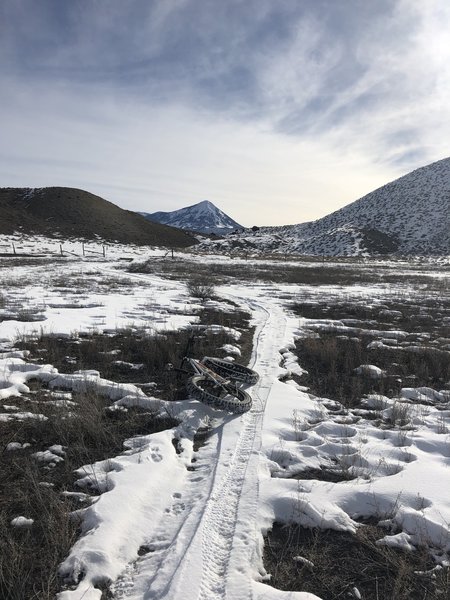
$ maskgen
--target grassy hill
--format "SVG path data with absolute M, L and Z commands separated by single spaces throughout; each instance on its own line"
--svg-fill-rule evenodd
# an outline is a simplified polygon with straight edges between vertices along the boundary
M 23 188 L 0 188 L 0 234 L 8 234 L 19 231 L 53 236 L 76 237 L 90 239 L 99 237 L 105 240 L 142 245 L 161 245 L 173 247 L 186 247 L 196 243 L 196 239 L 181 230 L 149 221 L 135 212 L 122 209 L 98 196 L 79 189 L 60 187 L 50 187 L 37 189 Z

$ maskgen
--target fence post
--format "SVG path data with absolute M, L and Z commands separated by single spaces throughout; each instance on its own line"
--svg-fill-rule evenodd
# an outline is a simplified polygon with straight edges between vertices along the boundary
M 16 255 L 16 249 L 13 241 L 12 244 L 13 254 Z
M 102 246 L 103 250 L 103 255 L 105 258 L 106 253 L 105 250 L 105 246 L 104 245 Z
M 60 254 L 63 255 L 63 251 L 62 244 L 60 244 Z
M 82 242 L 82 253 L 84 257 L 85 255 L 85 249 L 84 242 Z

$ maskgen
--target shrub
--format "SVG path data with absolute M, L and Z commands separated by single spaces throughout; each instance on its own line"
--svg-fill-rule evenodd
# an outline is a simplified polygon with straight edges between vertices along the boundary
M 204 277 L 198 278 L 198 277 L 190 280 L 187 284 L 187 288 L 189 292 L 192 296 L 200 299 L 204 301 L 205 300 L 213 297 L 215 290 L 214 285 Z

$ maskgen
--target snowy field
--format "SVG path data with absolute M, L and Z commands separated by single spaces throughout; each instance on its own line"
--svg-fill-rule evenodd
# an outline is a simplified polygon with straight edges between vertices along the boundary
M 299 262 L 175 254 L 174 260 L 161 249 L 87 245 L 83 257 L 81 242 L 64 243 L 62 255 L 59 243 L 37 237 L 25 243 L 18 239 L 2 238 L 4 252 L 11 252 L 13 241 L 17 254 L 0 258 L 0 429 L 4 464 L 11 463 L 10 480 L 2 482 L 3 495 L 21 478 L 13 474 L 13 465 L 28 460 L 37 478 L 36 489 L 51 495 L 52 506 L 61 500 L 77 527 L 60 559 L 58 598 L 61 600 L 96 600 L 109 598 L 136 600 L 313 600 L 314 598 L 449 598 L 450 496 L 450 297 L 448 260 L 389 263 L 389 261 L 301 263 L 315 282 L 291 283 Z M 247 389 L 253 399 L 252 409 L 243 415 L 230 415 L 169 391 L 167 378 L 156 365 L 153 372 L 145 360 L 138 361 L 139 344 L 151 340 L 151 353 L 193 331 L 207 340 L 219 357 L 244 361 L 261 375 L 257 385 Z M 317 570 L 322 569 L 301 545 L 289 544 L 289 531 L 332 532 L 360 539 L 366 528 L 377 528 L 373 546 L 381 552 L 400 553 L 406 563 L 423 556 L 423 568 L 413 567 L 408 585 L 399 592 L 378 580 L 355 572 L 354 578 L 326 590 Z M 103 456 L 96 450 L 93 462 L 79 462 L 62 477 L 72 449 L 52 433 L 51 440 L 37 433 L 56 417 L 68 429 L 84 397 L 102 397 L 102 411 L 118 421 L 126 414 L 152 420 L 151 429 L 123 440 L 123 449 L 108 447 Z M 27 505 L 20 498 L 10 503 L 2 500 L 2 526 L 11 548 L 42 534 L 41 514 L 24 512 Z M 209 273 L 209 283 L 215 284 L 214 297 L 202 300 L 193 296 L 189 283 L 198 271 Z M 339 358 L 348 347 L 353 349 L 349 361 L 326 363 L 333 350 Z M 328 367 L 315 371 L 313 356 L 320 350 L 324 365 L 333 364 L 334 380 Z M 248 315 L 249 322 L 233 321 L 233 311 Z M 281 531 L 282 546 L 276 547 L 275 532 Z M 8 592 L 6 576 L 2 574 L 2 593 Z M 136 353 L 125 352 L 138 338 Z M 327 275 L 335 271 L 342 274 L 334 282 Z M 43 590 L 30 597 L 50 598 Z

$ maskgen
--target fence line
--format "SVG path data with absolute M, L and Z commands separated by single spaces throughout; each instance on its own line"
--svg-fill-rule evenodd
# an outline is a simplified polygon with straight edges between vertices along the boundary
M 59 243 L 59 249 L 57 249 L 53 252 L 50 250 L 45 250 L 34 252 L 34 249 L 32 245 L 18 245 L 13 242 L 6 244 L 0 244 L 0 252 L 3 256 L 7 255 L 11 256 L 36 255 L 36 256 L 61 254 L 59 255 L 63 256 L 66 254 L 74 256 L 86 256 L 86 253 L 101 255 L 106 258 L 106 246 L 102 245 L 102 251 L 88 249 L 83 241 L 81 244 L 81 252 L 80 254 L 64 248 L 62 243 Z
M 47 249 L 35 251 L 32 250 L 36 247 L 31 244 L 24 246 L 22 242 L 19 246 L 14 242 L 10 242 L 6 244 L 0 244 L 0 255 L 4 257 L 9 256 L 38 256 L 71 255 L 77 257 L 84 257 L 88 254 L 100 255 L 106 258 L 107 245 L 101 244 L 102 251 L 87 248 L 85 242 L 79 242 L 81 245 L 81 253 L 79 254 L 71 250 L 65 249 L 63 243 L 54 241 L 59 246 L 54 251 Z M 170 256 L 173 260 L 175 257 L 173 248 L 169 248 L 162 256 L 162 258 L 166 258 Z

